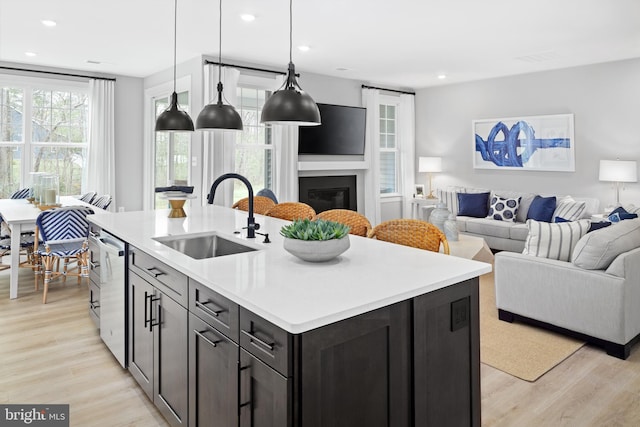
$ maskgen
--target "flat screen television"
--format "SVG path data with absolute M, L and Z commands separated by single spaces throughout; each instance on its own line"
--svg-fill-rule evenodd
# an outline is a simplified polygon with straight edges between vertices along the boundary
M 299 126 L 299 154 L 347 155 L 363 155 L 365 147 L 366 108 L 324 104 L 317 104 L 321 115 L 321 126 Z

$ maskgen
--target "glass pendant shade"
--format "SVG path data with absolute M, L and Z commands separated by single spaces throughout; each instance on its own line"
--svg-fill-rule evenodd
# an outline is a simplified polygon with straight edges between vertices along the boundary
M 169 107 L 157 117 L 155 129 L 157 131 L 194 131 L 194 125 L 190 116 L 184 111 L 179 109 L 177 98 L 177 93 L 173 92 Z
M 222 96 L 223 86 L 220 81 L 218 84 L 218 100 L 216 104 L 212 103 L 205 106 L 196 119 L 196 128 L 199 129 L 223 130 L 242 131 L 243 129 L 243 124 L 240 115 L 232 105 L 227 105 L 222 102 Z

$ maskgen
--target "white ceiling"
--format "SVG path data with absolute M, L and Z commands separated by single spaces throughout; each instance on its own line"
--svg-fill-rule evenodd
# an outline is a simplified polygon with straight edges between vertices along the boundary
M 415 89 L 430 86 L 640 57 L 640 0 L 294 0 L 293 5 L 293 60 L 297 70 L 360 80 L 373 84 Z M 0 61 L 44 65 L 111 74 L 144 77 L 172 66 L 174 0 L 0 0 Z M 223 61 L 251 63 L 284 71 L 288 62 L 288 0 L 225 0 L 223 4 Z M 218 0 L 178 0 L 177 58 L 180 62 L 205 54 L 218 55 Z M 241 13 L 253 13 L 257 19 L 250 24 L 239 19 Z M 56 21 L 57 27 L 47 28 L 40 23 L 44 18 Z M 311 51 L 301 52 L 296 47 L 302 44 L 310 45 Z M 37 53 L 35 57 L 24 56 L 27 51 Z M 438 74 L 446 74 L 448 79 L 438 80 Z

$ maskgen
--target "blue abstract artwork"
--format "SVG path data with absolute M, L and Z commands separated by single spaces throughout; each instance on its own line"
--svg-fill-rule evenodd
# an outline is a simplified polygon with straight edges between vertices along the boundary
M 573 114 L 563 114 L 561 115 L 533 116 L 527 117 L 479 120 L 473 120 L 474 146 L 474 167 L 484 169 L 500 169 L 554 171 L 575 171 L 574 155 Z

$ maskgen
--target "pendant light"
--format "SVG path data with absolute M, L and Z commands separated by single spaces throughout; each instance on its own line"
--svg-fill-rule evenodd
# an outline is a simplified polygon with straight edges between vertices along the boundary
M 290 42 L 288 72 L 286 80 L 283 86 L 271 95 L 264 104 L 261 116 L 261 122 L 269 124 L 282 124 L 306 126 L 314 126 L 322 124 L 319 110 L 314 100 L 306 93 L 299 86 L 296 79 L 295 67 L 292 61 L 292 0 L 290 0 Z
M 219 42 L 218 73 L 219 81 L 217 85 L 217 103 L 212 103 L 205 106 L 196 119 L 196 128 L 207 130 L 220 130 L 243 131 L 243 124 L 240 115 L 232 105 L 225 105 L 223 102 L 223 88 L 221 70 L 222 66 L 221 56 L 222 40 L 222 0 L 219 0 Z
M 180 110 L 178 103 L 178 96 L 176 92 L 176 49 L 177 43 L 177 0 L 174 0 L 174 51 L 173 74 L 173 80 L 174 86 L 169 107 L 157 117 L 155 129 L 157 131 L 194 131 L 194 126 L 191 117 L 184 111 Z

